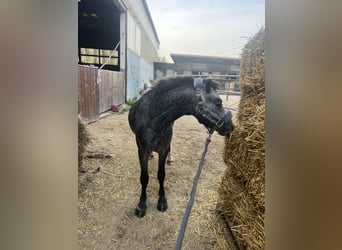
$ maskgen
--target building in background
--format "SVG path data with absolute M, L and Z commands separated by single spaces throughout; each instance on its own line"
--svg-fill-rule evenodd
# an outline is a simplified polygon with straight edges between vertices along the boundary
M 177 75 L 202 75 L 207 76 L 211 74 L 216 76 L 219 75 L 239 75 L 240 69 L 240 59 L 238 58 L 219 57 L 213 56 L 192 55 L 182 54 L 170 54 L 171 57 L 175 64 L 176 68 Z
M 165 77 L 170 77 L 174 76 L 176 71 L 176 67 L 174 63 L 158 62 L 154 62 L 154 79 L 156 80 Z
M 219 82 L 220 84 L 220 89 L 239 91 L 240 58 L 219 57 L 198 55 L 178 54 L 170 54 L 171 58 L 173 59 L 174 63 L 166 63 L 162 62 L 154 63 L 154 78 L 157 79 L 176 75 L 181 76 L 187 76 L 202 77 L 204 78 L 209 77 Z
M 80 65 L 93 65 L 99 68 L 106 62 L 108 63 L 102 69 L 123 72 L 125 76 L 124 80 L 126 100 L 130 98 L 136 97 L 143 86 L 153 79 L 153 62 L 158 60 L 159 39 L 147 5 L 146 0 L 78 0 L 78 19 L 79 23 L 78 34 L 78 56 Z M 118 45 L 117 51 L 113 53 L 111 59 L 107 61 L 113 50 Z
M 171 58 L 173 59 L 174 63 L 157 62 L 154 63 L 154 79 L 159 79 L 165 77 L 176 76 L 174 75 L 183 76 L 189 76 L 200 77 L 204 78 L 209 77 L 219 82 L 220 84 L 220 89 L 225 90 L 233 90 L 239 92 L 240 90 L 239 85 L 240 63 L 240 58 L 219 57 L 213 56 L 196 55 L 180 54 L 170 54 Z
M 79 111 L 80 115 L 90 121 L 94 121 L 99 118 L 99 114 L 111 108 L 112 105 L 119 105 L 130 99 L 137 97 L 139 93 L 154 77 L 154 62 L 158 60 L 159 39 L 147 5 L 146 0 L 78 0 L 78 53 L 79 75 Z
M 126 0 L 126 6 L 129 8 L 126 10 L 127 22 L 127 66 L 127 99 L 137 97 L 140 91 L 147 86 L 149 86 L 150 82 L 154 77 L 154 68 L 153 62 L 158 60 L 159 39 L 152 19 L 147 5 L 146 0 Z

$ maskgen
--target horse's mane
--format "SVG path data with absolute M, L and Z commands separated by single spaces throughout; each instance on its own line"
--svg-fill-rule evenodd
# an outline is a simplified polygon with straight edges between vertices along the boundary
M 156 86 L 152 88 L 152 92 L 157 95 L 161 95 L 173 89 L 180 88 L 194 88 L 193 83 L 195 78 L 188 76 L 185 77 L 178 77 L 166 78 L 159 80 L 159 81 Z M 210 93 L 210 88 L 212 88 L 216 90 L 218 89 L 218 83 L 210 79 L 205 79 L 203 82 L 205 83 L 206 91 Z
M 193 78 L 191 77 L 173 77 L 171 78 L 166 78 L 159 80 L 159 81 L 156 86 L 152 89 L 155 93 L 155 94 L 160 95 L 165 93 L 173 89 L 182 88 L 193 88 Z

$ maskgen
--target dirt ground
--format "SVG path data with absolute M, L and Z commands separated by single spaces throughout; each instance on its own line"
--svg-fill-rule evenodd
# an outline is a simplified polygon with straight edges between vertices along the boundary
M 157 210 L 157 204 L 159 184 L 157 178 L 157 155 L 149 161 L 149 172 L 150 178 L 147 191 L 147 211 L 146 216 L 140 219 L 133 214 L 139 199 L 140 191 L 140 169 L 134 135 L 128 124 L 128 112 L 121 114 L 112 114 L 94 123 L 86 125 L 92 142 L 87 149 L 91 151 L 113 154 L 113 158 L 105 159 L 85 159 L 83 164 L 86 173 L 79 173 L 79 192 L 78 211 L 79 221 L 78 232 L 80 249 L 173 249 L 176 241 L 181 223 L 191 190 L 194 176 L 197 170 L 207 136 L 207 130 L 192 116 L 183 116 L 175 122 L 173 138 L 171 147 L 174 160 L 171 164 L 166 166 L 165 190 L 168 201 L 168 210 L 162 213 Z M 223 234 L 224 229 L 218 222 L 215 212 L 215 208 L 218 197 L 217 190 L 226 167 L 222 159 L 224 138 L 214 133 L 208 151 L 198 186 L 195 201 L 187 227 L 182 249 L 229 249 Z M 236 110 L 239 102 L 239 96 L 229 96 L 228 103 L 225 96 L 221 96 L 224 102 L 224 106 Z

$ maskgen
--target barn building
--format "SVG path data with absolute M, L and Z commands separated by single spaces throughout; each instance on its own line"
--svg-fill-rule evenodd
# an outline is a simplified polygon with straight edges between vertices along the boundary
M 159 79 L 165 77 L 170 77 L 174 76 L 176 71 L 176 67 L 174 63 L 158 62 L 154 62 L 154 79 Z
M 178 75 L 210 75 L 208 74 L 217 75 L 239 75 L 240 69 L 240 59 L 238 58 L 219 57 L 213 56 L 192 55 L 182 54 L 172 54 L 170 55 L 176 66 L 176 71 Z
M 175 71 L 177 75 L 190 75 L 197 76 L 210 77 L 220 82 L 222 87 L 223 87 L 226 82 L 230 82 L 237 81 L 240 73 L 240 59 L 238 58 L 223 57 L 211 56 L 198 55 L 176 54 L 169 54 L 174 62 L 175 66 Z
M 154 75 L 155 79 L 175 75 L 199 76 L 204 77 L 210 77 L 220 82 L 222 90 L 229 83 L 236 83 L 239 81 L 240 67 L 240 59 L 238 58 L 221 57 L 211 56 L 198 55 L 178 54 L 169 54 L 174 62 L 173 64 L 169 63 L 155 63 L 154 71 Z M 234 90 L 239 91 L 239 85 L 235 84 Z
M 138 96 L 140 90 L 153 79 L 154 71 L 153 62 L 158 60 L 159 39 L 147 4 L 145 0 L 78 0 L 78 53 L 79 75 L 79 112 L 82 117 L 88 117 L 89 120 L 97 120 L 100 113 L 111 108 L 111 105 L 118 105 L 123 103 L 129 99 Z M 97 96 L 89 97 L 85 96 L 87 91 L 97 94 Z

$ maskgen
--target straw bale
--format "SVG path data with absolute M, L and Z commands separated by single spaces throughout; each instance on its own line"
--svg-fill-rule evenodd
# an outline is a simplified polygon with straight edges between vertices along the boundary
M 237 181 L 234 177 L 230 175 L 230 169 L 227 167 L 226 173 L 222 180 L 222 185 L 220 189 L 220 195 L 219 206 L 221 211 L 229 221 L 230 228 L 239 246 L 242 246 L 247 249 L 265 249 L 264 217 L 264 211 L 260 210 L 255 204 L 250 194 L 246 190 L 246 188 Z M 230 188 L 222 188 L 222 186 L 228 187 Z
M 226 172 L 219 190 L 219 202 L 222 212 L 228 217 L 231 227 L 232 232 L 239 242 L 248 249 L 263 249 L 265 244 L 264 225 L 265 201 L 265 90 L 265 57 L 264 40 L 265 30 L 261 29 L 255 36 L 250 39 L 243 50 L 241 61 L 241 74 L 240 78 L 241 94 L 235 130 L 230 136 L 225 138 L 225 148 L 223 158 L 227 166 Z
M 247 191 L 251 194 L 257 205 L 264 208 L 265 206 L 265 128 L 264 124 L 265 112 L 265 101 L 264 99 L 262 105 L 254 107 L 255 111 L 248 122 L 245 122 L 239 125 L 229 138 L 225 138 L 225 145 L 224 160 L 227 165 L 230 165 L 230 170 L 229 174 L 233 176 L 243 184 Z
M 255 106 L 260 106 L 265 98 L 265 49 L 264 42 L 265 30 L 261 29 L 244 47 L 241 59 L 240 85 L 241 93 L 241 98 L 239 106 L 238 119 L 239 123 L 248 122 L 251 114 Z
M 264 42 L 265 30 L 261 29 L 246 45 L 243 51 L 241 61 L 241 77 L 240 81 L 241 89 L 241 98 L 238 112 L 236 129 L 229 138 L 225 138 L 225 146 L 224 159 L 225 163 L 231 165 L 231 170 L 230 174 L 240 181 L 252 196 L 258 206 L 265 207 L 265 121 L 265 51 Z
M 80 168 L 82 166 L 83 162 L 84 154 L 85 156 L 86 147 L 89 143 L 90 141 L 89 136 L 84 124 L 82 122 L 79 116 L 78 119 L 78 168 Z

